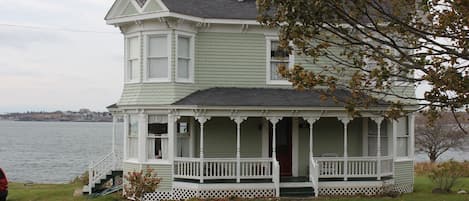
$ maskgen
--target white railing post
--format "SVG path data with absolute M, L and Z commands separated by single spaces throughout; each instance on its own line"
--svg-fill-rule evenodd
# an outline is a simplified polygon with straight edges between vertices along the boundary
M 347 132 L 348 128 L 348 124 L 351 120 L 352 119 L 347 117 L 343 117 L 338 119 L 344 124 L 344 134 L 343 132 L 344 138 L 344 152 L 343 156 L 344 160 L 343 165 L 344 177 L 344 181 L 347 181 L 348 179 L 348 142 L 348 134 Z
M 199 116 L 195 118 L 199 121 L 200 125 L 200 142 L 199 147 L 200 151 L 199 155 L 200 161 L 200 183 L 203 183 L 204 181 L 204 142 L 204 124 L 211 118 L 209 117 L 203 116 Z

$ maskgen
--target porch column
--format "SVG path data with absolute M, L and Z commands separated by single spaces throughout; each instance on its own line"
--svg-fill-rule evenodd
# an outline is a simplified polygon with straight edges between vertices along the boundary
M 200 146 L 199 151 L 200 151 L 199 155 L 200 161 L 200 173 L 199 171 L 200 177 L 200 183 L 203 183 L 204 181 L 204 124 L 211 118 L 209 117 L 204 116 L 203 116 L 196 117 L 196 120 L 199 121 L 200 125 Z
M 115 153 L 116 140 L 116 136 L 117 128 L 116 129 L 117 123 L 117 119 L 118 119 L 116 115 L 113 115 L 113 119 L 112 134 L 112 141 L 111 152 L 114 153 Z
M 381 124 L 383 120 L 383 118 L 381 117 L 375 117 L 377 118 L 373 118 L 373 120 L 377 125 L 377 151 L 376 155 L 377 159 L 377 180 L 381 180 Z
M 393 141 L 392 139 L 393 153 L 392 151 L 393 157 L 393 161 L 396 161 L 397 155 L 397 135 L 398 121 L 394 119 L 392 121 L 392 135 L 393 135 L 392 137 Z
M 284 117 L 267 117 L 267 119 L 271 122 L 273 126 L 272 139 L 272 158 L 273 160 L 277 160 L 276 155 L 276 124 Z
M 194 157 L 195 139 L 195 119 L 191 117 L 189 121 L 189 133 L 190 137 L 189 140 L 189 157 L 193 158 Z
M 408 154 L 410 158 L 414 159 L 415 151 L 415 115 L 413 114 L 409 114 L 408 123 L 409 127 L 408 125 L 409 132 L 408 130 L 409 136 L 409 143 L 408 148 L 409 154 Z
M 146 141 L 147 141 L 148 131 L 148 115 L 143 113 L 140 113 L 138 116 L 138 161 L 141 162 L 145 162 L 147 158 Z
M 170 163 L 174 165 L 174 160 L 177 156 L 177 125 L 176 120 L 177 122 L 177 116 L 173 114 L 169 113 L 171 114 L 168 114 L 168 154 L 168 159 L 170 162 Z
M 313 165 L 312 164 L 313 159 L 314 155 L 313 150 L 313 127 L 315 122 L 321 118 L 319 117 L 307 117 L 309 118 L 304 118 L 309 124 L 309 162 L 310 160 L 309 166 Z M 310 171 L 310 176 L 309 180 L 312 181 L 313 181 L 313 178 L 311 177 L 311 173 Z M 311 171 L 311 166 L 310 168 Z
M 237 126 L 237 138 L 236 155 L 236 179 L 237 183 L 240 183 L 240 162 L 240 140 L 241 128 L 241 124 L 245 119 L 246 121 L 247 117 L 231 117 L 232 120 L 234 120 Z
M 304 118 L 309 124 L 309 160 L 312 160 L 314 156 L 313 149 L 313 128 L 315 122 L 321 118 L 319 117 L 307 117 L 309 118 Z
M 128 114 L 123 115 L 124 121 L 123 144 L 123 160 L 126 160 L 128 156 L 128 145 L 129 127 L 129 118 L 130 118 Z
M 349 179 L 347 178 L 348 172 L 348 135 L 347 131 L 348 127 L 348 124 L 351 120 L 351 118 L 347 117 L 343 117 L 338 119 L 344 124 L 344 151 L 343 155 L 344 159 L 344 169 L 343 167 L 344 173 L 344 181 L 346 181 Z

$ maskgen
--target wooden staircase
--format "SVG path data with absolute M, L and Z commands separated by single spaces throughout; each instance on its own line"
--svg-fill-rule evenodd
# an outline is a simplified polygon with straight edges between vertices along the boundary
M 105 184 L 112 179 L 113 181 L 112 187 L 118 185 L 116 182 L 116 178 L 120 177 L 121 178 L 123 177 L 122 162 L 121 158 L 115 153 L 111 152 L 96 162 L 91 162 L 89 166 L 89 183 L 83 187 L 83 194 L 90 194 L 102 191 L 106 189 Z
M 307 177 L 283 177 L 281 178 L 280 189 L 280 196 L 283 197 L 311 197 L 315 196 L 315 190 L 313 187 L 313 183 L 309 181 Z

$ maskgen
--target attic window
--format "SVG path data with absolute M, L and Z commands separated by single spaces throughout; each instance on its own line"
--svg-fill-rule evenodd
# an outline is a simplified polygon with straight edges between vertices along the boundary
M 145 4 L 147 0 L 136 0 L 136 1 L 140 7 L 143 7 Z

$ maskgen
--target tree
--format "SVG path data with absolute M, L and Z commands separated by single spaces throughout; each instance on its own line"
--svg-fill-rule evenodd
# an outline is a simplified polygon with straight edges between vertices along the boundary
M 447 113 L 443 113 L 442 118 L 431 124 L 426 123 L 422 116 L 416 118 L 417 127 L 416 125 L 415 139 L 416 147 L 422 152 L 426 153 L 432 163 L 436 161 L 441 155 L 451 149 L 460 149 L 464 144 L 464 140 L 465 136 L 463 132 L 458 128 L 457 124 L 453 120 L 451 115 Z
M 279 29 L 279 46 L 289 51 L 295 51 L 310 58 L 309 61 L 318 65 L 319 60 L 326 58 L 331 62 L 327 64 L 320 63 L 321 71 L 312 72 L 299 65 L 289 69 L 284 66 L 279 66 L 279 71 L 296 89 L 305 90 L 323 87 L 322 93 L 327 97 L 332 98 L 332 92 L 338 88 L 348 89 L 351 93 L 350 97 L 344 100 L 337 100 L 344 102 L 350 113 L 358 115 L 357 108 L 365 108 L 385 102 L 388 109 L 385 115 L 393 119 L 404 115 L 406 105 L 413 104 L 419 110 L 427 110 L 426 115 L 433 121 L 438 118 L 438 112 L 444 110 L 469 112 L 469 0 L 356 0 L 352 1 L 336 0 L 257 0 L 258 10 L 258 21 L 269 27 Z M 405 94 L 406 88 L 411 89 L 423 83 L 430 85 L 431 89 L 425 92 L 424 97 L 417 97 L 413 94 Z M 341 77 L 350 78 L 345 80 Z

